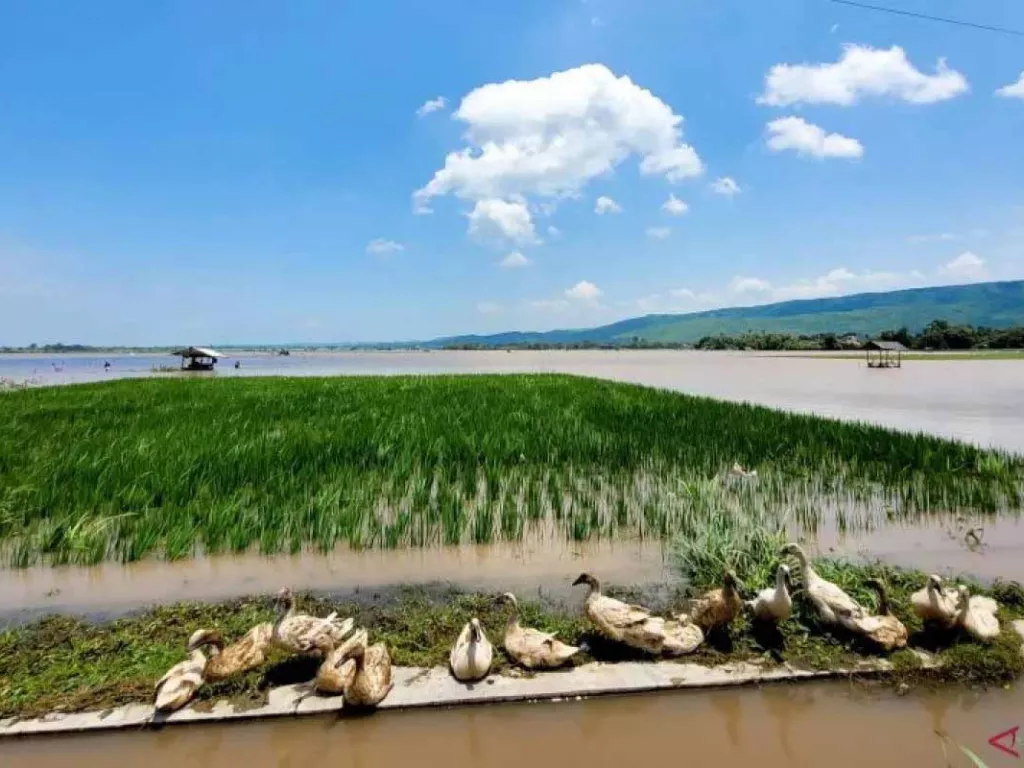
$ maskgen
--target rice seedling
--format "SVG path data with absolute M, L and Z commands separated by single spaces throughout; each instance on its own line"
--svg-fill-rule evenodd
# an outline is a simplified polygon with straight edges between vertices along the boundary
M 521 538 L 536 530 L 554 531 L 567 539 L 640 536 L 666 539 L 685 531 L 711 546 L 719 515 L 747 521 L 754 528 L 776 530 L 784 523 L 812 532 L 827 518 L 850 530 L 967 510 L 975 514 L 1017 513 L 1024 501 L 1024 459 L 950 441 L 592 379 L 555 375 L 355 377 L 316 379 L 139 380 L 6 392 L 0 405 L 0 549 L 6 565 L 190 556 L 197 552 L 330 550 L 340 542 L 355 547 L 430 546 Z M 756 479 L 735 481 L 728 472 L 734 461 L 759 471 Z

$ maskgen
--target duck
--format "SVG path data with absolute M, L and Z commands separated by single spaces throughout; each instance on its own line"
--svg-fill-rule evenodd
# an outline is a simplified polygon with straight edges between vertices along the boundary
M 372 708 L 377 706 L 393 688 L 391 659 L 386 646 L 382 641 L 368 647 L 365 633 L 360 637 L 360 642 L 354 643 L 347 653 L 349 660 L 354 661 L 354 672 L 351 680 L 343 689 L 342 693 L 345 706 L 355 708 Z
M 272 629 L 272 641 L 274 645 L 292 653 L 316 653 L 325 656 L 345 639 L 355 625 L 353 619 L 349 618 L 338 620 L 336 611 L 323 619 L 306 614 L 296 613 L 294 596 L 289 588 L 285 587 L 280 590 L 276 599 L 278 614 Z
M 359 629 L 339 646 L 329 652 L 319 667 L 315 677 L 313 687 L 316 692 L 335 695 L 344 693 L 345 689 L 352 683 L 356 672 L 356 661 L 350 657 L 351 653 L 357 645 L 365 645 L 368 639 L 367 630 Z
M 730 471 L 732 477 L 744 479 L 755 478 L 759 475 L 756 469 L 747 470 L 737 462 L 733 464 L 733 465 Z
M 926 586 L 911 595 L 911 605 L 914 612 L 920 619 L 944 629 L 949 629 L 956 625 L 958 616 L 959 594 L 957 590 L 943 588 L 942 579 L 937 575 L 933 574 L 928 577 Z
M 155 685 L 154 709 L 159 712 L 171 712 L 179 709 L 188 703 L 205 681 L 204 672 L 208 662 L 202 648 L 207 644 L 202 635 L 203 630 L 198 630 L 192 634 L 188 642 L 189 655 L 187 659 L 172 666 Z
M 211 654 L 205 665 L 204 677 L 207 682 L 216 682 L 259 667 L 264 663 L 272 641 L 273 625 L 268 622 L 255 625 L 240 639 L 227 647 L 220 631 L 211 629 L 197 630 L 190 639 L 188 647 L 189 652 L 203 645 L 208 645 L 211 649 Z
M 586 584 L 589 588 L 584 607 L 585 613 L 601 634 L 614 641 L 623 642 L 630 630 L 639 626 L 652 617 L 651 612 L 643 607 L 632 605 L 602 594 L 599 579 L 588 573 L 583 573 L 573 582 L 573 586 Z
M 843 613 L 839 614 L 840 623 L 848 629 L 868 639 L 885 651 L 890 651 L 905 648 L 907 644 L 908 632 L 906 626 L 895 616 L 891 613 L 886 585 L 878 579 L 869 579 L 864 584 L 875 590 L 878 596 L 878 614 L 852 618 Z
M 485 678 L 489 673 L 493 659 L 493 647 L 486 635 L 478 618 L 473 617 L 465 625 L 456 640 L 450 652 L 450 666 L 453 676 L 461 682 L 474 682 Z
M 811 566 L 802 548 L 797 543 L 788 543 L 782 550 L 782 555 L 791 555 L 798 560 L 803 586 L 808 598 L 817 611 L 821 620 L 826 624 L 833 625 L 839 624 L 839 617 L 842 616 L 845 621 L 854 621 L 869 615 L 865 609 L 837 585 L 822 578 Z
M 504 637 L 504 648 L 515 661 L 526 669 L 547 668 L 557 668 L 567 663 L 580 649 L 558 640 L 555 633 L 548 633 L 532 628 L 520 627 L 518 615 L 518 601 L 512 593 L 505 593 L 499 598 L 499 602 L 512 606 Z
M 997 615 L 998 603 L 991 598 L 984 596 L 970 596 L 968 588 L 964 585 L 959 585 L 958 590 L 959 603 L 956 623 L 975 639 L 984 642 L 990 641 L 999 636 L 1001 630 Z
M 599 581 L 591 574 L 583 573 L 573 582 L 574 586 L 584 584 L 588 585 L 589 590 L 585 603 L 585 613 L 601 634 L 609 639 L 652 654 L 680 655 L 693 652 L 704 641 L 703 631 L 684 615 L 674 621 L 651 615 L 650 611 L 642 607 L 629 604 L 601 594 Z
M 760 591 L 754 599 L 745 603 L 756 619 L 763 622 L 780 623 L 788 619 L 792 613 L 791 574 L 789 567 L 785 564 L 780 564 L 776 571 L 775 586 Z
M 705 631 L 729 625 L 742 609 L 742 600 L 737 589 L 738 581 L 733 571 L 727 570 L 724 575 L 723 587 L 709 591 L 692 602 L 689 617 L 692 622 Z

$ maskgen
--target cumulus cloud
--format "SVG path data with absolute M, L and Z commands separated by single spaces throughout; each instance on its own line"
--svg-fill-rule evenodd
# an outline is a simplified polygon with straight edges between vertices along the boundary
M 1024 99 L 1024 71 L 1022 71 L 1017 81 L 1002 87 L 996 90 L 995 94 L 999 97 Z
M 940 241 L 951 241 L 957 239 L 957 235 L 950 233 L 937 233 L 933 234 L 926 234 L 907 236 L 907 242 L 915 244 Z
M 767 281 L 754 277 L 735 276 L 730 283 L 729 289 L 732 293 L 737 294 L 763 293 L 771 290 L 771 284 Z
M 418 117 L 422 117 L 436 111 L 443 109 L 447 103 L 445 97 L 441 96 L 427 101 L 416 110 L 416 114 Z
M 800 103 L 815 104 L 827 103 L 848 106 L 867 96 L 886 96 L 912 103 L 923 104 L 947 100 L 968 91 L 968 82 L 962 74 L 949 68 L 943 59 L 938 60 L 934 75 L 921 72 L 909 61 L 904 50 L 897 45 L 887 49 L 877 49 L 867 46 L 847 44 L 838 62 L 817 64 L 777 64 L 770 69 L 765 78 L 765 89 L 757 103 L 773 106 L 787 106 Z
M 595 301 L 602 295 L 602 291 L 593 283 L 585 280 L 583 280 L 565 291 L 565 296 L 569 299 L 583 301 Z
M 477 304 L 477 311 L 482 314 L 493 314 L 501 312 L 503 308 L 500 304 L 488 301 L 482 301 Z
M 950 278 L 971 282 L 982 281 L 988 278 L 988 271 L 984 260 L 972 252 L 966 251 L 940 268 L 940 273 Z
M 500 262 L 500 266 L 504 268 L 520 268 L 528 266 L 532 263 L 527 257 L 520 252 L 516 251 L 510 253 Z
M 663 240 L 669 237 L 671 233 L 671 229 L 668 227 L 650 227 L 646 229 L 646 235 L 650 238 L 659 240 Z
M 669 105 L 625 76 L 617 76 L 602 64 L 588 64 L 533 80 L 490 83 L 477 88 L 465 96 L 453 116 L 466 126 L 464 148 L 451 152 L 427 184 L 412 195 L 416 212 L 428 213 L 431 199 L 450 194 L 469 201 L 567 197 L 578 194 L 592 179 L 609 173 L 632 155 L 640 159 L 640 172 L 676 181 L 703 173 L 703 164 L 695 150 L 683 142 L 682 119 Z
M 596 199 L 594 211 L 596 214 L 601 215 L 608 213 L 613 214 L 617 214 L 622 212 L 622 208 L 616 201 L 609 197 L 605 196 L 601 196 Z
M 532 218 L 526 204 L 521 201 L 508 201 L 496 198 L 485 198 L 477 201 L 469 215 L 469 234 L 480 239 L 497 239 L 504 238 L 520 244 L 529 244 L 536 243 L 537 239 Z
M 547 229 L 547 233 L 549 237 L 553 238 L 557 238 L 561 236 L 562 232 L 559 228 L 553 225 L 549 225 Z
M 384 255 L 392 253 L 399 252 L 404 250 L 404 246 L 393 240 L 377 238 L 369 242 L 366 248 L 367 254 L 380 255 Z
M 717 194 L 730 197 L 737 195 L 742 191 L 738 184 L 730 177 L 720 177 L 710 185 L 711 190 Z
M 669 198 L 661 205 L 661 210 L 668 215 L 673 216 L 680 216 L 685 214 L 690 209 L 687 203 L 670 194 Z
M 860 158 L 865 150 L 859 141 L 836 133 L 827 133 L 820 127 L 794 115 L 771 121 L 767 126 L 769 133 L 767 140 L 768 148 L 775 152 L 790 150 L 802 155 L 815 157 L 821 159 L 833 157 L 840 158 Z

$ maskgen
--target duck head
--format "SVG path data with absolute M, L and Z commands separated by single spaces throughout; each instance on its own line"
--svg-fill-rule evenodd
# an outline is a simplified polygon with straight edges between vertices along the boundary
M 190 637 L 187 645 L 187 649 L 190 653 L 207 645 L 212 646 L 218 650 L 222 649 L 224 645 L 224 640 L 222 635 L 218 630 L 206 629 L 201 629 L 194 632 Z
M 933 574 L 928 577 L 927 586 L 928 590 L 942 590 L 943 587 L 941 577 L 935 574 Z
M 470 635 L 473 641 L 478 642 L 482 639 L 483 633 L 480 621 L 476 616 L 470 619 Z
M 600 585 L 596 577 L 588 573 L 584 572 L 575 579 L 572 585 L 574 586 L 586 584 L 594 591 L 599 591 Z
M 512 592 L 507 592 L 497 596 L 496 603 L 500 605 L 510 605 L 514 608 L 518 608 L 518 603 L 516 598 Z

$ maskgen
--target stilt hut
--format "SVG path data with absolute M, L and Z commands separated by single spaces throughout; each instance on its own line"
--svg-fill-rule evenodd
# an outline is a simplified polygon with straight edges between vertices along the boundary
M 868 368 L 884 369 L 901 367 L 902 353 L 906 348 L 902 343 L 895 341 L 882 341 L 870 340 L 864 346 Z
M 209 371 L 213 370 L 215 365 L 218 360 L 224 357 L 223 354 L 208 348 L 194 347 L 190 347 L 178 349 L 171 352 L 172 355 L 181 357 L 181 370 L 194 371 Z

